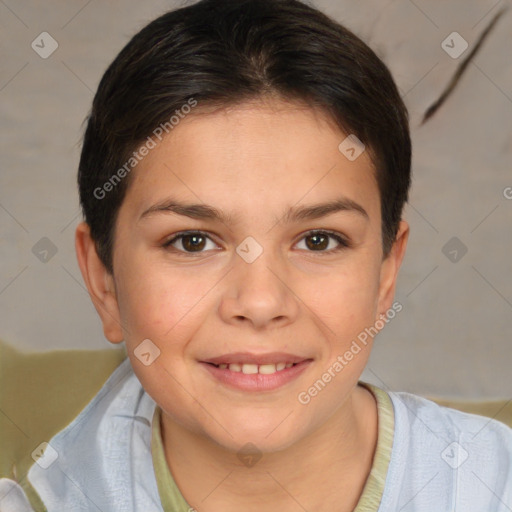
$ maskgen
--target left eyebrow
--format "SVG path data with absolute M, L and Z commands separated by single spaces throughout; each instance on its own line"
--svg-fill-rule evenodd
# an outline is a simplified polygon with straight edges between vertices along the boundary
M 297 222 L 305 220 L 312 220 L 343 211 L 358 213 L 368 220 L 369 216 L 365 209 L 359 204 L 348 198 L 343 197 L 332 201 L 306 206 L 293 207 L 288 210 L 282 218 L 280 222 L 289 223 Z
M 354 212 L 362 216 L 366 219 L 369 219 L 368 213 L 361 205 L 348 198 L 343 197 L 332 201 L 304 206 L 294 206 L 289 208 L 280 219 L 276 219 L 276 222 L 288 224 L 295 223 L 306 220 L 312 220 L 324 217 L 341 211 Z M 225 213 L 218 209 L 210 205 L 204 204 L 188 204 L 180 202 L 174 199 L 167 199 L 156 204 L 148 208 L 140 215 L 139 220 L 156 213 L 173 213 L 195 219 L 202 220 L 210 220 L 219 221 L 225 224 L 233 224 L 234 220 L 239 217 Z

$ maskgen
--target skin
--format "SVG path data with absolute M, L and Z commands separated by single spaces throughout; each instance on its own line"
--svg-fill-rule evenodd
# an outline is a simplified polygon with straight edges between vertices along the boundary
M 398 273 L 410 230 L 402 220 L 392 251 L 384 259 L 382 249 L 380 201 L 374 169 L 367 150 L 352 163 L 337 148 L 345 136 L 323 112 L 302 105 L 272 98 L 207 112 L 196 111 L 184 119 L 137 167 L 117 219 L 112 276 L 101 264 L 85 222 L 76 227 L 76 248 L 80 268 L 108 340 L 116 344 L 125 341 L 133 369 L 147 392 L 163 410 L 161 425 L 166 461 L 186 501 L 198 511 L 351 511 L 356 505 L 371 467 L 377 439 L 377 407 L 372 394 L 357 383 L 370 355 L 371 341 L 305 406 L 297 400 L 350 346 L 353 340 L 391 307 Z M 287 352 L 314 359 L 299 377 L 274 391 L 250 392 L 231 389 L 213 379 L 198 361 L 232 352 L 275 352 Z M 140 218 L 144 211 L 170 197 L 188 203 L 206 203 L 232 216 L 224 222 L 191 218 L 171 212 L 156 212 Z M 362 206 L 366 216 L 355 210 L 339 211 L 319 218 L 285 223 L 285 210 L 330 201 L 342 197 Z M 165 248 L 164 243 L 181 231 L 198 229 L 209 234 L 198 252 L 187 253 L 182 239 Z M 162 353 L 150 366 L 144 366 L 133 353 L 144 339 L 150 339 Z M 247 263 L 235 251 L 248 235 L 254 238 L 264 251 L 253 263 Z M 331 230 L 348 240 L 349 246 L 333 251 L 340 243 L 328 237 L 319 250 L 308 230 Z M 249 441 L 263 454 L 258 463 L 248 468 L 236 454 Z

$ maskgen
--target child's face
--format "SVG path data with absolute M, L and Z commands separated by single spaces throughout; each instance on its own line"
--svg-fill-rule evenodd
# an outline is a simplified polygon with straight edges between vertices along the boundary
M 389 257 L 383 260 L 379 192 L 367 151 L 351 162 L 337 148 L 345 136 L 318 111 L 278 102 L 270 104 L 259 103 L 185 118 L 134 170 L 134 178 L 119 212 L 113 258 L 116 300 L 109 304 L 109 315 L 99 310 L 111 341 L 124 338 L 133 367 L 144 388 L 163 409 L 165 418 L 235 451 L 249 441 L 263 450 L 283 449 L 311 433 L 346 405 L 370 354 L 371 341 L 344 366 L 306 406 L 299 399 L 345 353 L 361 331 L 370 326 L 391 306 L 396 276 L 407 237 L 407 224 L 401 224 L 401 241 Z M 270 356 L 270 363 L 305 362 L 272 375 L 247 375 L 212 366 L 206 361 L 250 362 L 250 356 L 228 356 L 239 352 L 257 356 L 276 352 L 289 354 Z M 171 200 L 188 205 L 209 205 L 225 217 L 224 222 L 211 218 L 197 219 L 167 211 L 143 212 Z M 293 212 L 338 200 L 348 207 L 316 218 L 293 217 Z M 160 356 L 147 367 L 133 353 L 146 338 L 159 348 Z M 200 230 L 206 234 L 187 237 L 166 248 L 163 244 L 184 230 Z M 348 248 L 326 235 L 306 235 L 309 230 L 330 230 L 349 242 Z M 124 327 L 121 333 L 116 317 Z M 263 388 L 257 388 L 258 377 Z

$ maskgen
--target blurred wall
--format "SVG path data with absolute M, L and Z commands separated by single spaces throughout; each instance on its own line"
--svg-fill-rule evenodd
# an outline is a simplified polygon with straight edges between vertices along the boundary
M 413 141 L 413 186 L 405 217 L 411 225 L 411 238 L 395 296 L 404 307 L 376 339 L 374 351 L 363 378 L 382 387 L 448 397 L 495 398 L 512 397 L 512 345 L 510 324 L 512 315 L 512 8 L 506 11 L 488 33 L 478 52 L 470 59 L 450 95 L 431 118 L 421 125 L 425 112 L 439 98 L 499 11 L 510 4 L 504 1 L 427 0 L 317 0 L 312 4 L 346 25 L 366 41 L 389 66 L 409 108 Z M 181 3 L 158 1 L 56 1 L 2 0 L 0 10 L 0 338 L 21 349 L 110 348 L 83 283 L 74 254 L 74 228 L 80 220 L 76 182 L 82 125 L 103 72 L 129 38 L 150 20 Z

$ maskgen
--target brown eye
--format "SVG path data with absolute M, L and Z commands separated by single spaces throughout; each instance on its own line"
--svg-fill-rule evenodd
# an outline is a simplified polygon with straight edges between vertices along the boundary
M 328 253 L 334 252 L 346 248 L 350 246 L 349 242 L 340 235 L 340 234 L 323 231 L 318 231 L 314 232 L 311 232 L 301 239 L 300 243 L 304 242 L 305 247 L 299 247 L 311 252 Z
M 328 247 L 329 243 L 329 238 L 322 234 L 313 234 L 315 235 L 310 235 L 305 238 L 307 247 L 312 250 L 324 250 Z
M 182 237 L 182 246 L 188 251 L 194 252 L 195 251 L 201 251 L 204 247 L 206 243 L 205 238 L 201 235 L 186 235 Z
M 192 232 L 190 233 L 183 233 L 176 236 L 164 244 L 165 248 L 171 247 L 179 252 L 190 253 L 199 253 L 204 252 L 205 248 L 209 249 L 206 247 L 209 241 L 215 249 L 216 247 L 212 240 L 206 235 L 199 232 Z

